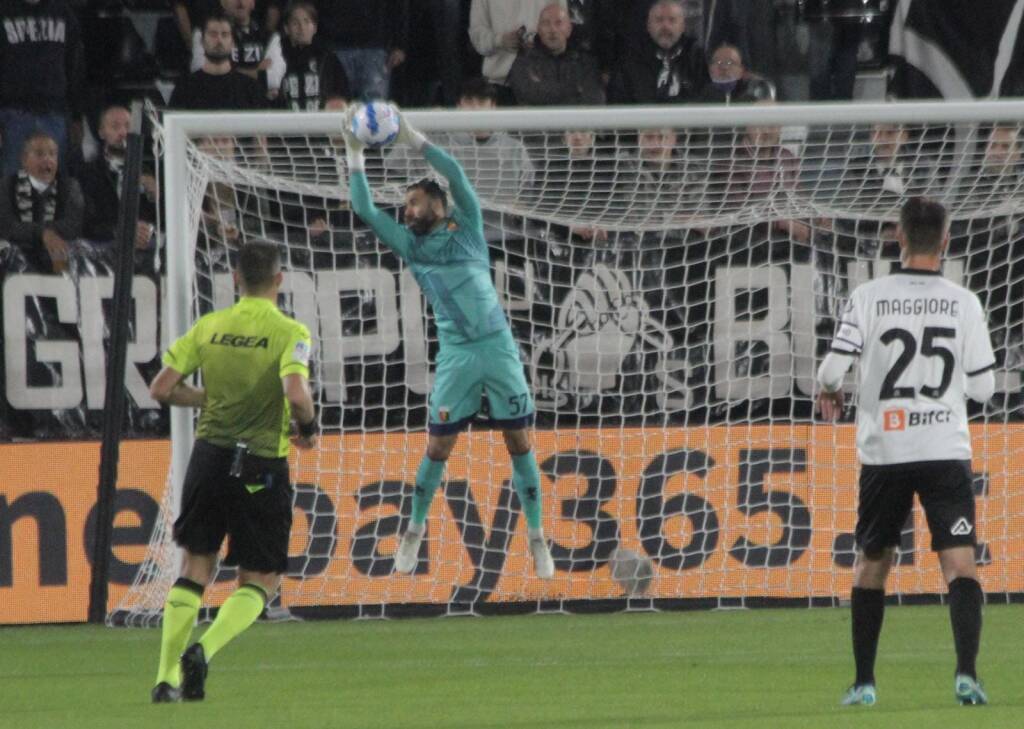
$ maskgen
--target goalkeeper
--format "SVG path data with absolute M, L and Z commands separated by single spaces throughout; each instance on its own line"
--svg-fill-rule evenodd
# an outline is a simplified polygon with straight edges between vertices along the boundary
M 540 474 L 531 446 L 529 430 L 535 412 L 517 347 L 491 278 L 489 257 L 478 199 L 459 163 L 424 137 L 403 118 L 397 140 L 421 152 L 431 166 L 448 180 L 455 206 L 449 210 L 446 191 L 431 178 L 410 185 L 405 194 L 404 227 L 374 205 L 364 169 L 363 144 L 352 135 L 352 118 L 358 107 L 354 104 L 347 111 L 344 127 L 353 211 L 374 230 L 379 239 L 408 264 L 433 310 L 439 338 L 435 380 L 429 400 L 428 447 L 416 473 L 411 521 L 395 555 L 395 571 L 407 575 L 415 569 L 425 529 L 425 520 L 448 458 L 461 432 L 477 414 L 486 391 L 493 424 L 502 430 L 512 463 L 512 484 L 522 504 L 528 527 L 528 543 L 537 577 L 550 579 L 555 569 L 542 531 Z

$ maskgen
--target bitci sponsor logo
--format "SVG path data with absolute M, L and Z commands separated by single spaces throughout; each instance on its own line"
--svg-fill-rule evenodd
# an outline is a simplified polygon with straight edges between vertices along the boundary
M 906 411 L 902 409 L 891 409 L 883 412 L 883 427 L 884 431 L 901 431 L 905 430 L 907 426 Z
M 903 409 L 891 409 L 883 412 L 883 431 L 903 431 L 910 428 L 950 422 L 952 418 L 952 412 L 948 410 L 937 410 L 921 412 L 908 412 Z

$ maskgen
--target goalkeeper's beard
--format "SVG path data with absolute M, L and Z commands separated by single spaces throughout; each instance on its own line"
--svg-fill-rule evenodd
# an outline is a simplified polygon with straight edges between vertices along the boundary
M 432 212 L 419 216 L 406 216 L 406 226 L 415 234 L 419 236 L 425 235 L 431 232 L 441 218 Z

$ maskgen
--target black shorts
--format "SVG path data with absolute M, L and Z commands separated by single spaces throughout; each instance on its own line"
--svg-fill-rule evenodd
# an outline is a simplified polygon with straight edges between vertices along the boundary
M 174 525 L 175 542 L 192 553 L 207 554 L 219 552 L 225 536 L 230 538 L 224 564 L 262 573 L 284 573 L 287 568 L 287 556 L 292 518 L 292 494 L 287 460 L 283 458 L 262 458 L 250 455 L 246 458 L 241 478 L 230 476 L 234 450 L 217 447 L 204 440 L 197 440 L 192 452 L 184 483 L 181 513 Z
M 899 544 L 901 532 L 913 506 L 913 495 L 917 493 L 926 516 L 932 538 L 931 550 L 938 551 L 959 546 L 972 546 L 976 545 L 975 508 L 970 461 L 929 461 L 879 466 L 863 465 L 861 471 L 856 542 L 859 549 L 869 555 Z

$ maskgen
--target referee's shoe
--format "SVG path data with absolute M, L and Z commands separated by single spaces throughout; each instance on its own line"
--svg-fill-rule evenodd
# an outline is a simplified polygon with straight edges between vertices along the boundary
M 182 698 L 187 701 L 203 700 L 205 696 L 204 686 L 208 671 L 208 666 L 202 645 L 197 642 L 192 645 L 182 654 L 181 659 L 182 682 L 181 689 Z
M 180 691 L 167 682 L 160 682 L 152 689 L 151 696 L 152 703 L 173 703 L 181 700 Z

